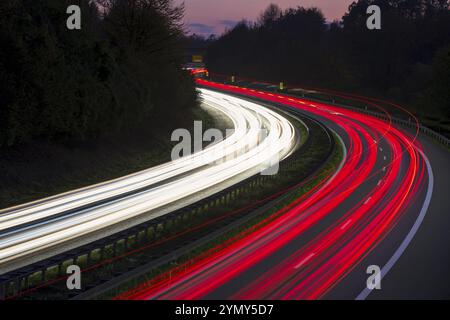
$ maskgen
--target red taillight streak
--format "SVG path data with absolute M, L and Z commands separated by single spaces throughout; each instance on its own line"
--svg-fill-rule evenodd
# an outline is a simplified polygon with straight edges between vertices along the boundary
M 202 297 L 225 283 L 275 251 L 309 228 L 325 216 L 339 204 L 346 199 L 351 192 L 366 180 L 375 163 L 377 147 L 370 144 L 371 135 L 355 122 L 351 124 L 346 120 L 331 116 L 327 111 L 336 109 L 331 106 L 326 106 L 328 110 L 321 110 L 307 106 L 302 100 L 289 98 L 294 106 L 336 121 L 348 133 L 351 143 L 350 157 L 346 160 L 344 167 L 332 181 L 277 219 L 260 229 L 206 258 L 202 259 L 182 273 L 178 273 L 170 282 L 173 286 L 174 290 L 167 290 L 168 281 L 162 281 L 151 286 L 139 289 L 121 297 L 139 299 L 146 298 L 193 299 Z M 370 222 L 362 229 L 361 224 L 374 204 L 358 208 L 345 216 L 353 221 L 348 228 L 342 229 L 343 221 L 334 225 L 330 232 L 314 240 L 311 249 L 302 253 L 299 260 L 314 252 L 314 256 L 308 264 L 315 264 L 319 267 L 297 286 L 284 294 L 283 298 L 317 298 L 324 294 L 376 245 L 385 236 L 400 213 L 406 200 L 411 197 L 410 193 L 417 170 L 416 155 L 415 149 L 407 147 L 408 155 L 412 157 L 414 165 L 409 168 L 400 192 L 395 199 L 400 204 L 393 206 L 392 201 Z M 347 117 L 355 119 L 378 132 L 394 145 L 398 143 L 391 135 L 387 137 L 392 128 L 384 122 L 346 110 L 337 109 Z M 372 193 L 373 203 L 382 198 L 392 185 L 399 170 L 402 153 L 398 146 L 394 148 L 394 159 L 387 173 L 387 177 L 384 184 Z M 270 101 L 286 103 L 286 97 L 279 96 L 227 86 L 215 84 L 201 80 L 196 80 L 202 84 L 221 89 L 265 99 Z M 360 133 L 370 146 L 367 160 L 358 165 L 362 152 L 362 143 L 356 131 Z M 412 144 L 400 131 L 394 130 L 404 144 Z M 360 231 L 351 239 L 348 235 L 351 229 Z M 346 238 L 346 245 L 336 252 L 337 246 Z M 338 268 L 329 268 L 331 262 L 335 263 L 339 261 Z M 267 291 L 267 286 L 260 288 L 259 293 Z M 325 265 L 334 272 L 324 272 Z M 284 270 L 286 276 L 293 267 Z M 314 102 L 314 105 L 321 107 L 325 106 Z M 325 255 L 328 259 L 323 263 Z M 322 205 L 325 200 L 330 201 Z M 361 243 L 361 239 L 367 242 Z

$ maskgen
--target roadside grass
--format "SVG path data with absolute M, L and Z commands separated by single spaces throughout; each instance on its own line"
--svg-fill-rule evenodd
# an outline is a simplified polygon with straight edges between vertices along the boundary
M 320 167 L 329 158 L 331 144 L 325 132 L 321 133 L 320 126 L 308 119 L 297 119 L 292 117 L 291 121 L 300 133 L 300 139 L 299 143 L 304 149 L 290 166 L 282 166 L 279 175 L 272 179 L 266 179 L 260 184 L 253 184 L 244 190 L 237 191 L 232 198 L 199 208 L 187 219 L 185 216 L 175 224 L 167 224 L 163 230 L 159 225 L 147 232 L 147 239 L 140 234 L 128 238 L 128 250 L 139 249 L 145 243 L 163 240 L 163 243 L 154 248 L 144 248 L 138 252 L 107 264 L 83 274 L 83 283 L 89 286 L 100 279 L 108 279 L 113 275 L 119 274 L 125 270 L 130 270 L 131 265 L 141 265 L 171 251 L 175 248 L 182 246 L 197 237 L 208 234 L 248 214 L 262 199 L 266 199 L 274 194 L 287 187 L 291 188 L 308 177 Z M 23 297 L 25 299 L 58 299 L 69 293 L 65 288 L 65 284 L 60 281 L 48 287 L 42 288 Z M 99 256 L 99 253 L 91 252 L 88 265 L 100 263 L 126 253 L 124 240 L 116 242 L 115 256 L 111 245 L 104 250 L 102 260 Z M 174 235 L 200 225 L 206 221 L 217 219 L 221 219 L 203 227 L 193 234 L 189 233 L 174 240 L 164 241 Z M 33 279 L 36 287 L 43 275 L 39 272 L 29 277 Z M 86 256 L 81 256 L 76 259 L 76 264 L 85 264 Z M 71 260 L 63 263 L 62 269 L 75 262 Z M 311 134 L 305 126 L 313 129 Z M 49 270 L 50 276 L 54 272 Z M 25 286 L 29 289 L 34 286 Z M 305 121 L 311 122 L 306 125 Z
M 174 265 L 188 260 L 218 243 L 222 243 L 237 233 L 250 228 L 272 214 L 275 210 L 280 208 L 307 192 L 321 181 L 324 177 L 324 173 L 337 167 L 334 162 L 339 158 L 340 147 L 332 149 L 328 136 L 325 132 L 321 133 L 320 125 L 308 119 L 290 119 L 300 133 L 300 145 L 305 144 L 304 149 L 291 165 L 283 167 L 276 179 L 267 179 L 261 184 L 255 185 L 242 191 L 236 191 L 231 200 L 222 201 L 211 206 L 207 205 L 197 209 L 195 213 L 190 215 L 189 219 L 168 224 L 164 229 L 158 225 L 147 236 L 147 243 L 167 239 L 172 235 L 177 234 L 210 220 L 220 217 L 222 219 L 195 232 L 164 242 L 156 247 L 148 248 L 117 260 L 113 258 L 126 253 L 125 240 L 116 242 L 115 256 L 111 245 L 104 249 L 102 260 L 99 253 L 91 252 L 89 259 L 84 255 L 76 258 L 76 262 L 72 259 L 63 263 L 62 270 L 69 265 L 75 263 L 83 267 L 111 259 L 115 261 L 99 266 L 100 268 L 83 273 L 83 285 L 90 286 L 97 283 L 99 279 L 109 279 L 113 276 L 125 272 L 134 266 L 139 266 L 171 252 L 175 248 L 182 246 L 200 237 L 208 235 L 213 231 L 219 230 L 233 221 L 248 221 L 222 237 L 217 238 L 206 246 L 201 246 L 187 253 L 166 266 L 152 270 L 144 277 L 144 281 Z M 289 196 L 283 201 L 277 203 L 273 210 L 267 211 L 255 218 L 245 219 L 251 208 L 239 213 L 240 210 L 256 204 L 261 200 L 272 196 L 281 190 L 285 190 Z M 65 287 L 65 281 L 59 282 L 32 292 L 22 297 L 26 299 L 62 299 L 69 293 Z M 128 250 L 139 249 L 142 243 L 141 235 L 127 237 Z M 37 286 L 41 283 L 42 274 L 38 272 L 28 278 L 28 283 L 32 282 Z M 50 268 L 46 273 L 46 279 L 49 280 L 61 272 Z M 128 289 L 135 286 L 140 281 L 132 279 L 124 285 Z M 300 187 L 301 182 L 310 177 L 312 173 L 316 174 L 313 180 Z M 204 122 L 204 129 L 213 123 Z M 115 291 L 109 297 L 114 296 L 121 291 Z M 306 129 L 305 123 L 311 130 Z M 34 286 L 25 286 L 31 288 Z
M 321 168 L 313 179 L 306 183 L 289 191 L 289 196 L 280 201 L 262 214 L 252 218 L 238 226 L 237 228 L 210 241 L 206 244 L 188 252 L 184 255 L 161 267 L 152 269 L 144 275 L 131 279 L 125 283 L 120 285 L 116 288 L 98 296 L 97 299 L 111 299 L 122 293 L 148 282 L 163 275 L 175 267 L 185 265 L 194 260 L 199 258 L 206 252 L 211 253 L 210 250 L 217 247 L 224 243 L 231 244 L 230 240 L 238 241 L 244 235 L 256 231 L 279 217 L 283 214 L 278 212 L 282 209 L 291 204 L 297 199 L 308 192 L 319 184 L 334 171 L 337 169 L 343 158 L 343 154 L 342 147 L 338 139 L 334 136 L 335 146 L 331 155 L 326 163 Z M 286 185 L 287 180 L 278 180 L 270 181 L 271 186 L 263 187 L 273 190 L 280 187 L 280 185 Z M 285 177 L 294 176 L 294 172 L 302 171 L 305 167 L 301 166 L 293 166 Z M 256 196 L 249 193 L 244 195 L 243 200 L 238 202 L 246 203 L 247 199 Z M 307 162 L 313 160 L 315 155 L 311 154 L 306 158 L 301 157 Z M 171 278 L 176 272 L 168 274 Z M 160 281 L 165 279 L 157 279 Z M 183 273 L 183 270 L 178 271 Z

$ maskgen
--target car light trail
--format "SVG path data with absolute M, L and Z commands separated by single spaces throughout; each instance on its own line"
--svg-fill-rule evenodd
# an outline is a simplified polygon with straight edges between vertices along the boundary
M 231 119 L 235 127 L 234 133 L 226 139 L 197 153 L 145 171 L 112 181 L 10 209 L 0 212 L 0 274 L 29 263 L 35 259 L 42 259 L 74 246 L 92 241 L 92 237 L 101 238 L 120 229 L 126 229 L 144 219 L 149 220 L 197 201 L 258 173 L 267 167 L 273 159 L 283 159 L 293 152 L 297 145 L 296 131 L 290 122 L 279 114 L 259 105 L 238 98 L 204 89 L 200 90 L 204 104 L 221 112 Z M 266 137 L 261 136 L 261 129 L 267 129 L 268 133 Z
M 290 245 L 296 248 L 295 241 L 327 218 L 331 222 L 324 229 L 300 245 L 289 255 L 245 282 L 239 285 L 240 289 L 219 298 L 246 299 L 321 299 L 341 281 L 388 236 L 390 232 L 418 199 L 420 192 L 428 177 L 421 147 L 414 137 L 384 121 L 346 109 L 291 97 L 214 83 L 204 80 L 197 80 L 198 85 L 276 103 L 280 103 L 328 122 L 338 128 L 345 137 L 348 153 L 341 168 L 330 180 L 296 203 L 276 219 L 253 232 L 245 234 L 224 246 L 220 246 L 183 270 L 171 270 L 170 281 L 164 274 L 116 298 L 121 299 L 198 299 L 211 297 L 223 287 L 234 281 L 234 285 L 255 266 L 273 258 L 273 254 Z M 336 211 L 345 204 L 350 208 L 336 217 Z

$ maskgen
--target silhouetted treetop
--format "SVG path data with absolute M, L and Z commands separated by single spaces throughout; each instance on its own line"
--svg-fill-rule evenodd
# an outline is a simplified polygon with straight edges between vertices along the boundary
M 0 41 L 2 45 L 0 53 L 0 146 L 12 146 L 37 139 L 58 140 L 88 139 L 102 135 L 143 126 L 158 126 L 181 118 L 179 110 L 193 106 L 197 100 L 192 77 L 182 70 L 183 52 L 181 45 L 183 7 L 173 5 L 171 0 L 101 0 L 97 1 L 81 0 L 77 1 L 82 11 L 82 30 L 69 31 L 66 27 L 66 8 L 74 2 L 67 0 L 16 0 L 0 2 Z
M 328 87 L 384 96 L 419 106 L 430 92 L 429 87 L 433 81 L 432 77 L 443 77 L 431 67 L 438 51 L 450 44 L 450 22 L 449 1 L 439 0 L 358 0 L 350 5 L 348 11 L 339 22 L 328 23 L 319 9 L 298 7 L 282 10 L 275 5 L 270 5 L 261 16 L 256 24 L 242 23 L 225 33 L 209 46 L 207 57 L 208 65 L 212 72 L 268 80 L 276 82 L 280 81 L 307 86 Z M 370 30 L 366 27 L 368 6 L 373 4 L 380 6 L 382 14 L 382 30 Z M 436 102 L 434 108 L 427 108 L 427 112 L 443 110 L 443 102 Z M 444 91 L 436 87 L 436 91 Z

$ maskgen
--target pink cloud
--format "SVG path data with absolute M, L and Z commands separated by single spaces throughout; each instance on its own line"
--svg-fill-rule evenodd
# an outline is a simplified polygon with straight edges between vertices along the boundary
M 353 0 L 175 0 L 175 3 L 185 3 L 186 11 L 185 21 L 187 26 L 191 25 L 204 26 L 201 30 L 214 30 L 214 33 L 220 33 L 232 26 L 232 21 L 238 21 L 244 19 L 253 21 L 270 3 L 275 3 L 284 9 L 290 7 L 302 6 L 307 7 L 319 7 L 329 21 L 341 18 Z M 200 31 L 194 28 L 190 28 L 194 32 Z

